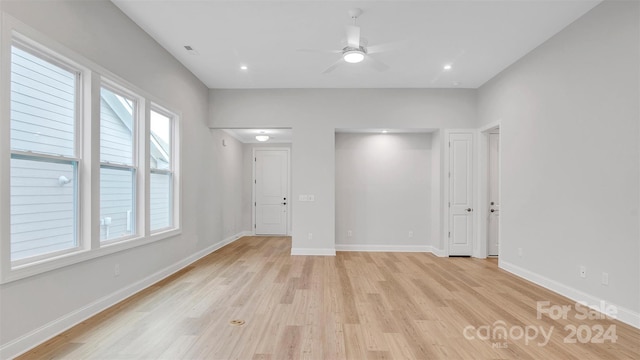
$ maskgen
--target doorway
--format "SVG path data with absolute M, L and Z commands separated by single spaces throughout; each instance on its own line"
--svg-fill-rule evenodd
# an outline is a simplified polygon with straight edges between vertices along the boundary
M 448 203 L 448 256 L 469 256 L 473 255 L 474 221 L 474 200 L 473 167 L 474 155 L 473 132 L 449 132 L 448 141 L 448 188 L 449 192 Z
M 501 171 L 500 159 L 502 130 L 500 122 L 495 122 L 479 129 L 478 154 L 478 169 L 479 173 L 478 182 L 478 210 L 477 214 L 478 226 L 477 236 L 479 240 L 476 256 L 480 258 L 495 257 L 499 256 L 500 250 L 500 242 L 505 240 L 500 238 L 501 185 L 500 175 Z
M 500 160 L 500 136 L 499 129 L 494 129 L 488 133 L 488 143 L 487 180 L 488 184 L 487 189 L 487 199 L 489 203 L 489 211 L 487 219 L 487 252 L 488 256 L 497 257 L 499 254 L 499 237 L 500 193 Z
M 254 198 L 254 231 L 256 235 L 287 235 L 290 202 L 289 189 L 289 148 L 263 148 L 261 149 L 254 149 L 254 164 L 253 168 L 254 178 L 253 190 Z

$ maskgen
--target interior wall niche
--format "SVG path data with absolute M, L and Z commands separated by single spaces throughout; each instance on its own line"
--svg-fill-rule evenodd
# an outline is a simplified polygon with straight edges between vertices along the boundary
M 433 167 L 432 133 L 336 133 L 336 246 L 345 250 L 403 250 L 412 251 L 423 250 L 431 244 L 432 178 Z

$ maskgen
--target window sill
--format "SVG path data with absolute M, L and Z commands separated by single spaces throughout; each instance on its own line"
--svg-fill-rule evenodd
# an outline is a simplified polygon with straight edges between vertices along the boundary
M 152 243 L 177 236 L 181 235 L 181 229 L 170 229 L 144 237 L 139 237 L 102 245 L 100 248 L 91 250 L 83 249 L 70 253 L 66 253 L 59 256 L 35 262 L 14 267 L 2 274 L 2 278 L 0 284 L 4 284 L 36 275 L 44 273 L 104 256 L 131 249 L 140 246 Z

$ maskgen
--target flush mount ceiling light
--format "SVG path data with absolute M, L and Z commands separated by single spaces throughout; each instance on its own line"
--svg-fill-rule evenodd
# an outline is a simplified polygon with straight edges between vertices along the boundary
M 249 68 L 245 65 L 243 65 L 239 67 L 241 68 L 239 69 L 243 70 L 247 70 Z
M 365 53 L 362 48 L 358 49 L 354 49 L 348 48 L 343 52 L 343 60 L 349 63 L 358 63 L 364 60 L 365 54 Z
M 444 65 L 443 69 L 446 70 L 447 70 L 447 71 L 452 69 L 452 65 L 451 64 L 447 64 L 445 65 Z
M 255 136 L 256 140 L 261 142 L 265 142 L 265 141 L 269 140 L 269 136 L 264 134 L 260 134 L 260 135 Z

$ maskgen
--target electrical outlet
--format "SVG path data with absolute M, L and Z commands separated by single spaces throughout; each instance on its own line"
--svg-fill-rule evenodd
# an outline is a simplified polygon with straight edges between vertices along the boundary
M 350 230 L 347 231 L 347 236 L 350 237 L 354 236 L 353 235 L 352 231 Z
M 609 274 L 607 272 L 603 272 L 602 275 L 602 285 L 608 285 L 609 283 Z
M 116 263 L 114 267 L 114 276 L 116 277 L 120 275 L 120 265 Z
M 586 278 L 586 266 L 580 266 L 579 269 L 579 276 L 582 278 Z
M 413 231 L 409 231 L 408 233 L 408 237 L 411 238 L 412 238 L 414 234 Z
M 313 236 L 313 234 L 312 233 L 308 233 L 308 239 L 311 240 L 312 240 Z
M 308 195 L 308 201 L 312 201 L 311 202 L 315 201 L 315 195 Z

